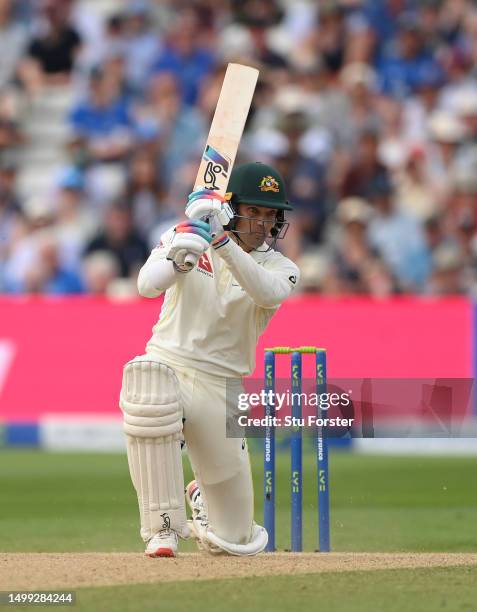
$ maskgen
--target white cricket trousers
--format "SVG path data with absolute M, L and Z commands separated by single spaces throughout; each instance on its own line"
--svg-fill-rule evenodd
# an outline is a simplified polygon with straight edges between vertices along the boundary
M 243 392 L 243 387 L 240 379 L 228 379 L 212 375 L 193 369 L 167 363 L 174 371 L 179 381 L 184 419 L 183 432 L 189 459 L 207 509 L 210 527 L 217 536 L 231 543 L 244 544 L 250 542 L 253 520 L 254 498 L 249 456 L 246 441 L 242 438 L 226 437 L 226 410 L 237 412 L 237 395 Z

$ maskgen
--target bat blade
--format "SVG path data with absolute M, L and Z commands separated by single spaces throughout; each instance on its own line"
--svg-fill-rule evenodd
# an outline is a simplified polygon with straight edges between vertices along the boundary
M 238 64 L 230 63 L 228 65 L 200 165 L 194 188 L 203 187 L 225 194 L 250 107 L 258 77 L 259 71 L 255 68 Z
M 259 73 L 257 69 L 239 64 L 229 63 L 226 72 L 198 172 L 194 185 L 194 190 L 201 188 L 211 189 L 223 196 L 226 192 L 228 183 L 240 142 L 251 104 Z M 194 255 L 190 254 L 186 256 L 184 264 L 189 269 L 193 268 L 197 261 Z

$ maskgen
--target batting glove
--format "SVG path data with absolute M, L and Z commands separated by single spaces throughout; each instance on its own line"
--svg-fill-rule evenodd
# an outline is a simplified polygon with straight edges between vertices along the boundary
M 200 188 L 189 195 L 185 211 L 186 216 L 191 219 L 205 219 L 213 221 L 213 236 L 223 233 L 225 227 L 234 216 L 233 210 L 228 202 L 218 193 L 212 190 Z
M 180 270 L 189 271 L 193 267 L 199 258 L 209 247 L 212 240 L 209 223 L 199 220 L 188 220 L 177 225 L 174 229 L 174 233 L 168 250 L 166 256 L 167 260 L 172 260 Z

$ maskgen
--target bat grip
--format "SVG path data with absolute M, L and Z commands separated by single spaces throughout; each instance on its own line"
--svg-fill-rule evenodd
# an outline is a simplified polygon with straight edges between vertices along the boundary
M 183 264 L 187 270 L 190 270 L 194 268 L 197 263 L 198 259 L 194 254 L 190 253 L 188 254 L 187 254 L 184 260 L 184 264 Z
M 223 229 L 221 224 L 215 217 L 211 217 L 211 218 L 203 220 L 210 222 L 211 232 L 212 238 L 215 238 Z M 183 266 L 188 270 L 193 269 L 197 263 L 198 259 L 194 254 L 190 253 L 186 255 Z
M 210 225 L 212 238 L 215 239 L 219 233 L 223 232 L 223 227 L 219 220 L 218 220 L 216 216 L 215 216 L 208 218 L 208 221 Z

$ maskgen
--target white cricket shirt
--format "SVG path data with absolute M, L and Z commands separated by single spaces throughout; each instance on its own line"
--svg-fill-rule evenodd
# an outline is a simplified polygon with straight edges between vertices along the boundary
M 257 341 L 282 301 L 288 297 L 298 284 L 300 271 L 293 262 L 277 251 L 271 250 L 267 252 L 253 251 L 249 254 L 233 241 L 229 241 L 217 249 L 209 248 L 200 259 L 196 267 L 189 273 L 174 273 L 175 281 L 165 292 L 165 297 L 158 322 L 153 328 L 153 334 L 147 345 L 146 352 L 153 353 L 170 365 L 178 364 L 204 371 L 210 374 L 225 377 L 241 377 L 251 374 L 255 367 L 255 354 Z M 138 281 L 139 292 L 152 298 L 161 294 L 161 289 L 151 291 L 151 278 L 157 278 L 158 266 L 173 265 L 165 259 L 167 247 L 161 246 L 155 248 L 141 270 Z

